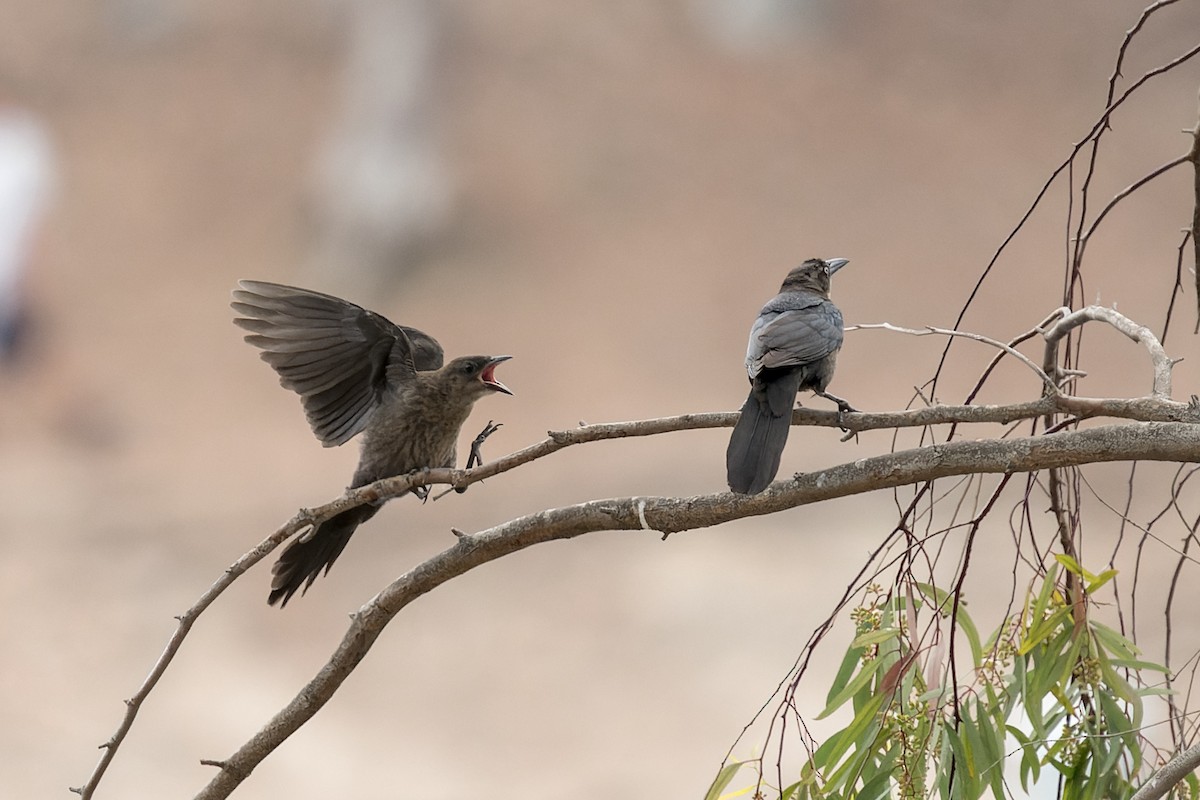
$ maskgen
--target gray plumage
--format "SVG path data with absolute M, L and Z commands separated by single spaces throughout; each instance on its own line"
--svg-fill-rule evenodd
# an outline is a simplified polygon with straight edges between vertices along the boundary
M 751 388 L 727 448 L 727 481 L 733 492 L 755 494 L 764 490 L 776 476 L 790 428 L 792 410 L 799 390 L 810 390 L 838 403 L 840 412 L 852 410 L 846 402 L 824 391 L 834 375 L 837 357 L 843 340 L 843 318 L 838 308 L 829 300 L 830 276 L 847 263 L 847 259 L 811 259 L 790 271 L 778 294 L 763 306 L 751 329 L 745 364 Z
M 444 363 L 443 350 L 436 340 L 419 330 L 395 324 L 348 301 L 309 290 L 258 281 L 241 281 L 231 307 L 241 315 L 234 323 L 250 332 L 244 339 L 262 350 L 261 357 L 278 372 L 282 386 L 299 394 L 312 431 L 325 446 L 340 445 L 362 432 L 362 452 L 350 488 L 424 468 L 455 467 L 458 435 L 476 400 L 493 392 L 512 393 L 494 377 L 495 366 L 509 356 L 466 356 Z M 378 506 L 366 505 L 347 510 L 320 524 L 314 531 L 291 542 L 274 565 L 269 604 L 286 603 L 298 591 L 305 591 L 337 559 L 357 527 L 377 513 Z

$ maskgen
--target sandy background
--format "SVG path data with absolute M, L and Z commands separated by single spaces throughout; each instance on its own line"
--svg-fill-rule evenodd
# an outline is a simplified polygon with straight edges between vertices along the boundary
M 1117 46 L 1145 2 L 810 3 L 759 37 L 727 41 L 704 16 L 721 3 L 450 2 L 440 8 L 435 107 L 439 143 L 455 187 L 448 229 L 382 293 L 313 269 L 310 219 L 313 166 L 337 104 L 346 44 L 345 9 L 337 2 L 100 2 L 8 0 L 0 5 L 0 64 L 54 130 L 61 162 L 61 194 L 30 279 L 39 322 L 30 364 L 0 379 L 0 796 L 61 797 L 83 781 L 181 612 L 236 558 L 297 509 L 337 497 L 355 465 L 355 447 L 324 451 L 309 433 L 298 405 L 230 324 L 229 293 L 238 277 L 295 282 L 338 293 L 438 337 L 448 353 L 511 352 L 500 376 L 517 394 L 483 400 L 467 428 L 503 421 L 487 450 L 493 457 L 575 424 L 737 408 L 744 396 L 744 332 L 790 266 L 811 255 L 851 257 L 833 289 L 848 322 L 949 325 L 989 256 L 1101 109 Z M 482 568 L 425 597 L 399 617 L 333 702 L 264 763 L 241 789 L 244 797 L 700 797 L 730 743 L 772 690 L 867 550 L 891 529 L 890 498 L 879 495 L 675 536 L 600 534 L 519 554 Z M 626 494 L 701 494 L 722 490 L 725 430 L 578 447 L 435 504 L 396 501 L 360 532 L 332 573 L 283 612 L 266 607 L 267 565 L 246 574 L 203 618 L 148 703 L 97 797 L 189 797 L 212 775 L 198 759 L 227 757 L 314 674 L 342 636 L 347 616 L 388 581 L 451 543 L 450 526 L 474 531 L 538 509 Z M 1088 294 L 1160 329 L 1181 229 L 1190 217 L 1188 173 L 1179 170 L 1120 212 L 1090 247 Z M 1066 192 L 1060 187 L 989 283 L 965 327 L 1004 339 L 1030 328 L 1059 302 Z M 1154 83 L 1117 122 L 1095 190 L 1100 201 L 1187 148 L 1180 130 L 1196 123 L 1196 66 Z M 849 335 L 832 390 L 866 409 L 899 409 L 929 373 L 943 342 L 865 331 Z M 1185 3 L 1147 30 L 1128 56 L 1133 77 L 1193 45 L 1200 7 Z M 792 439 L 782 474 L 887 451 L 886 433 L 841 445 L 835 432 L 800 429 Z M 1094 395 L 1148 393 L 1150 370 L 1132 345 L 1105 331 L 1090 341 L 1113 347 L 1084 388 Z M 1187 288 L 1168 350 L 1180 357 L 1176 397 L 1196 391 L 1195 292 Z M 991 352 L 963 347 L 941 399 L 957 400 Z M 1031 397 L 1037 386 L 1017 369 L 991 400 Z M 814 716 L 828 664 L 815 670 Z

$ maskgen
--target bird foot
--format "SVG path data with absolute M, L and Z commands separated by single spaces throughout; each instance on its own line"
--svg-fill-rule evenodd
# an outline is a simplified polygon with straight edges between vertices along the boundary
M 488 437 L 498 430 L 502 423 L 494 423 L 491 419 L 487 424 L 472 442 L 469 455 L 465 469 L 470 469 L 483 463 L 481 451 L 482 446 Z
M 837 420 L 838 427 L 844 432 L 848 434 L 849 430 L 844 423 L 844 415 L 848 413 L 855 413 L 859 412 L 844 399 L 823 391 L 817 391 L 816 394 L 838 405 Z
M 502 423 L 494 423 L 491 419 L 480 433 L 476 436 L 471 445 L 469 454 L 465 468 L 468 470 L 483 463 L 483 459 L 481 449 L 485 441 L 502 426 Z M 465 492 L 467 487 L 456 488 L 455 491 L 459 493 Z

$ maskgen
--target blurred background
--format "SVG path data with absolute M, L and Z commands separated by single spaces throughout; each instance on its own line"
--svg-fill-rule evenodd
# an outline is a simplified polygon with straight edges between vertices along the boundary
M 481 401 L 463 438 L 492 418 L 504 424 L 484 453 L 493 458 L 576 424 L 738 408 L 744 398 L 745 332 L 790 267 L 811 256 L 851 258 L 832 290 L 848 321 L 950 326 L 990 256 L 1102 109 L 1118 46 L 1146 2 L 871 3 L 856 0 L 464 1 L 5 0 L 0 7 L 0 120 L 9 124 L 13 254 L 0 282 L 8 328 L 0 380 L 0 687 L 0 795 L 50 798 L 82 784 L 181 613 L 233 561 L 296 511 L 337 497 L 353 472 L 357 448 L 321 449 L 298 405 L 230 322 L 229 293 L 239 277 L 282 281 L 338 294 L 438 337 L 448 354 L 513 353 L 499 374 L 517 395 Z M 883 494 L 672 536 L 603 533 L 514 555 L 432 592 L 401 614 L 334 700 L 251 775 L 240 796 L 377 798 L 701 796 L 737 734 L 767 698 L 895 514 Z M 387 582 L 453 542 L 449 527 L 476 531 L 529 512 L 606 496 L 703 494 L 723 490 L 726 429 L 576 447 L 433 504 L 400 499 L 365 526 L 330 575 L 282 612 L 267 607 L 268 564 L 245 575 L 205 614 L 142 712 L 97 797 L 189 797 L 211 777 L 199 758 L 224 759 L 310 680 L 341 638 L 348 616 Z M 1085 299 L 1110 304 L 1161 333 L 1180 237 L 1191 216 L 1190 175 L 1179 169 L 1120 208 L 1090 244 Z M 1002 339 L 1027 331 L 1060 303 L 1068 194 L 1060 183 L 989 280 L 962 327 Z M 1196 66 L 1151 82 L 1118 117 L 1102 151 L 1092 207 L 1189 146 L 1180 130 L 1196 124 Z M 865 330 L 849 334 L 832 389 L 863 410 L 901 409 L 935 366 L 943 341 Z M 1147 395 L 1151 374 L 1143 352 L 1111 331 L 1095 332 L 1086 394 Z M 1153 19 L 1127 54 L 1127 82 L 1194 45 L 1200 6 L 1184 2 Z M 796 429 L 781 475 L 888 451 L 886 431 L 841 444 L 836 430 Z M 1196 390 L 1195 295 L 1187 275 L 1166 349 L 1189 359 L 1176 369 L 1177 400 Z M 959 402 L 993 352 L 957 345 L 938 399 Z M 1039 386 L 1016 366 L 981 402 L 1029 399 Z M 813 716 L 848 636 L 813 668 Z

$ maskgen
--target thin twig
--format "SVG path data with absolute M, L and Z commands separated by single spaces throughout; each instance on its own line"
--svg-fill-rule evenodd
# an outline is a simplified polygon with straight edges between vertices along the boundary
M 861 329 L 882 329 L 917 336 L 936 334 L 952 337 L 961 337 L 988 344 L 1001 350 L 1019 360 L 1028 367 L 1053 391 L 1057 391 L 1057 387 L 1051 377 L 1026 356 L 1007 344 L 983 335 L 974 333 L 928 326 L 921 329 L 905 328 L 884 322 L 862 324 L 851 326 L 845 330 L 850 331 Z
M 1099 213 L 1088 228 L 1078 239 L 1077 260 L 1081 263 L 1086 246 L 1102 221 L 1113 208 L 1122 200 L 1146 184 L 1176 167 L 1194 159 L 1190 153 L 1178 157 L 1162 165 L 1117 193 Z
M 1192 139 L 1192 145 L 1187 158 L 1192 162 L 1194 170 L 1193 189 L 1193 210 L 1191 231 L 1193 244 L 1193 267 L 1196 290 L 1198 294 L 1197 299 L 1197 320 L 1195 332 L 1200 332 L 1200 118 L 1195 126 L 1190 132 Z
M 177 627 L 148 675 L 136 692 L 125 702 L 126 710 L 117 730 L 110 739 L 101 745 L 102 755 L 87 782 L 81 787 L 73 787 L 71 791 L 80 795 L 83 800 L 89 800 L 132 726 L 143 703 L 171 663 L 196 620 L 232 582 L 306 524 L 308 512 L 302 510 L 294 518 L 232 564 L 189 609 L 176 617 Z
M 1165 344 L 1169 330 L 1176 299 L 1183 294 L 1182 278 L 1184 250 L 1192 234 L 1191 230 L 1185 230 L 1183 237 L 1177 249 L 1175 278 L 1163 324 L 1162 333 L 1159 340 Z M 1200 325 L 1200 315 L 1198 315 L 1198 325 Z
M 1135 91 L 1148 81 L 1179 66 L 1200 53 L 1200 44 L 1176 58 L 1145 73 L 1116 99 L 1110 99 L 1106 107 L 1087 134 L 1073 146 L 1070 154 L 1050 175 L 1036 194 L 1034 199 L 1011 231 L 1007 234 L 986 265 L 961 308 L 952 327 L 956 329 L 960 327 L 966 315 L 1001 256 L 1032 216 L 1059 175 L 1070 166 L 1083 147 L 1107 126 L 1111 117 Z M 944 367 L 953 339 L 946 342 L 931 383 L 931 393 L 936 393 L 937 382 Z M 1200 170 L 1197 176 L 1197 210 L 1194 216 L 1193 230 L 1200 229 Z M 1200 242 L 1196 242 L 1196 263 L 1200 266 Z M 1163 3 L 1156 3 L 1147 9 L 1144 14 L 1150 13 Z M 1196 276 L 1198 295 L 1200 295 L 1200 268 Z M 1198 316 L 1200 313 L 1200 298 L 1198 298 Z M 1200 316 L 1196 326 L 1200 331 Z M 1200 164 L 1200 156 L 1196 163 Z

